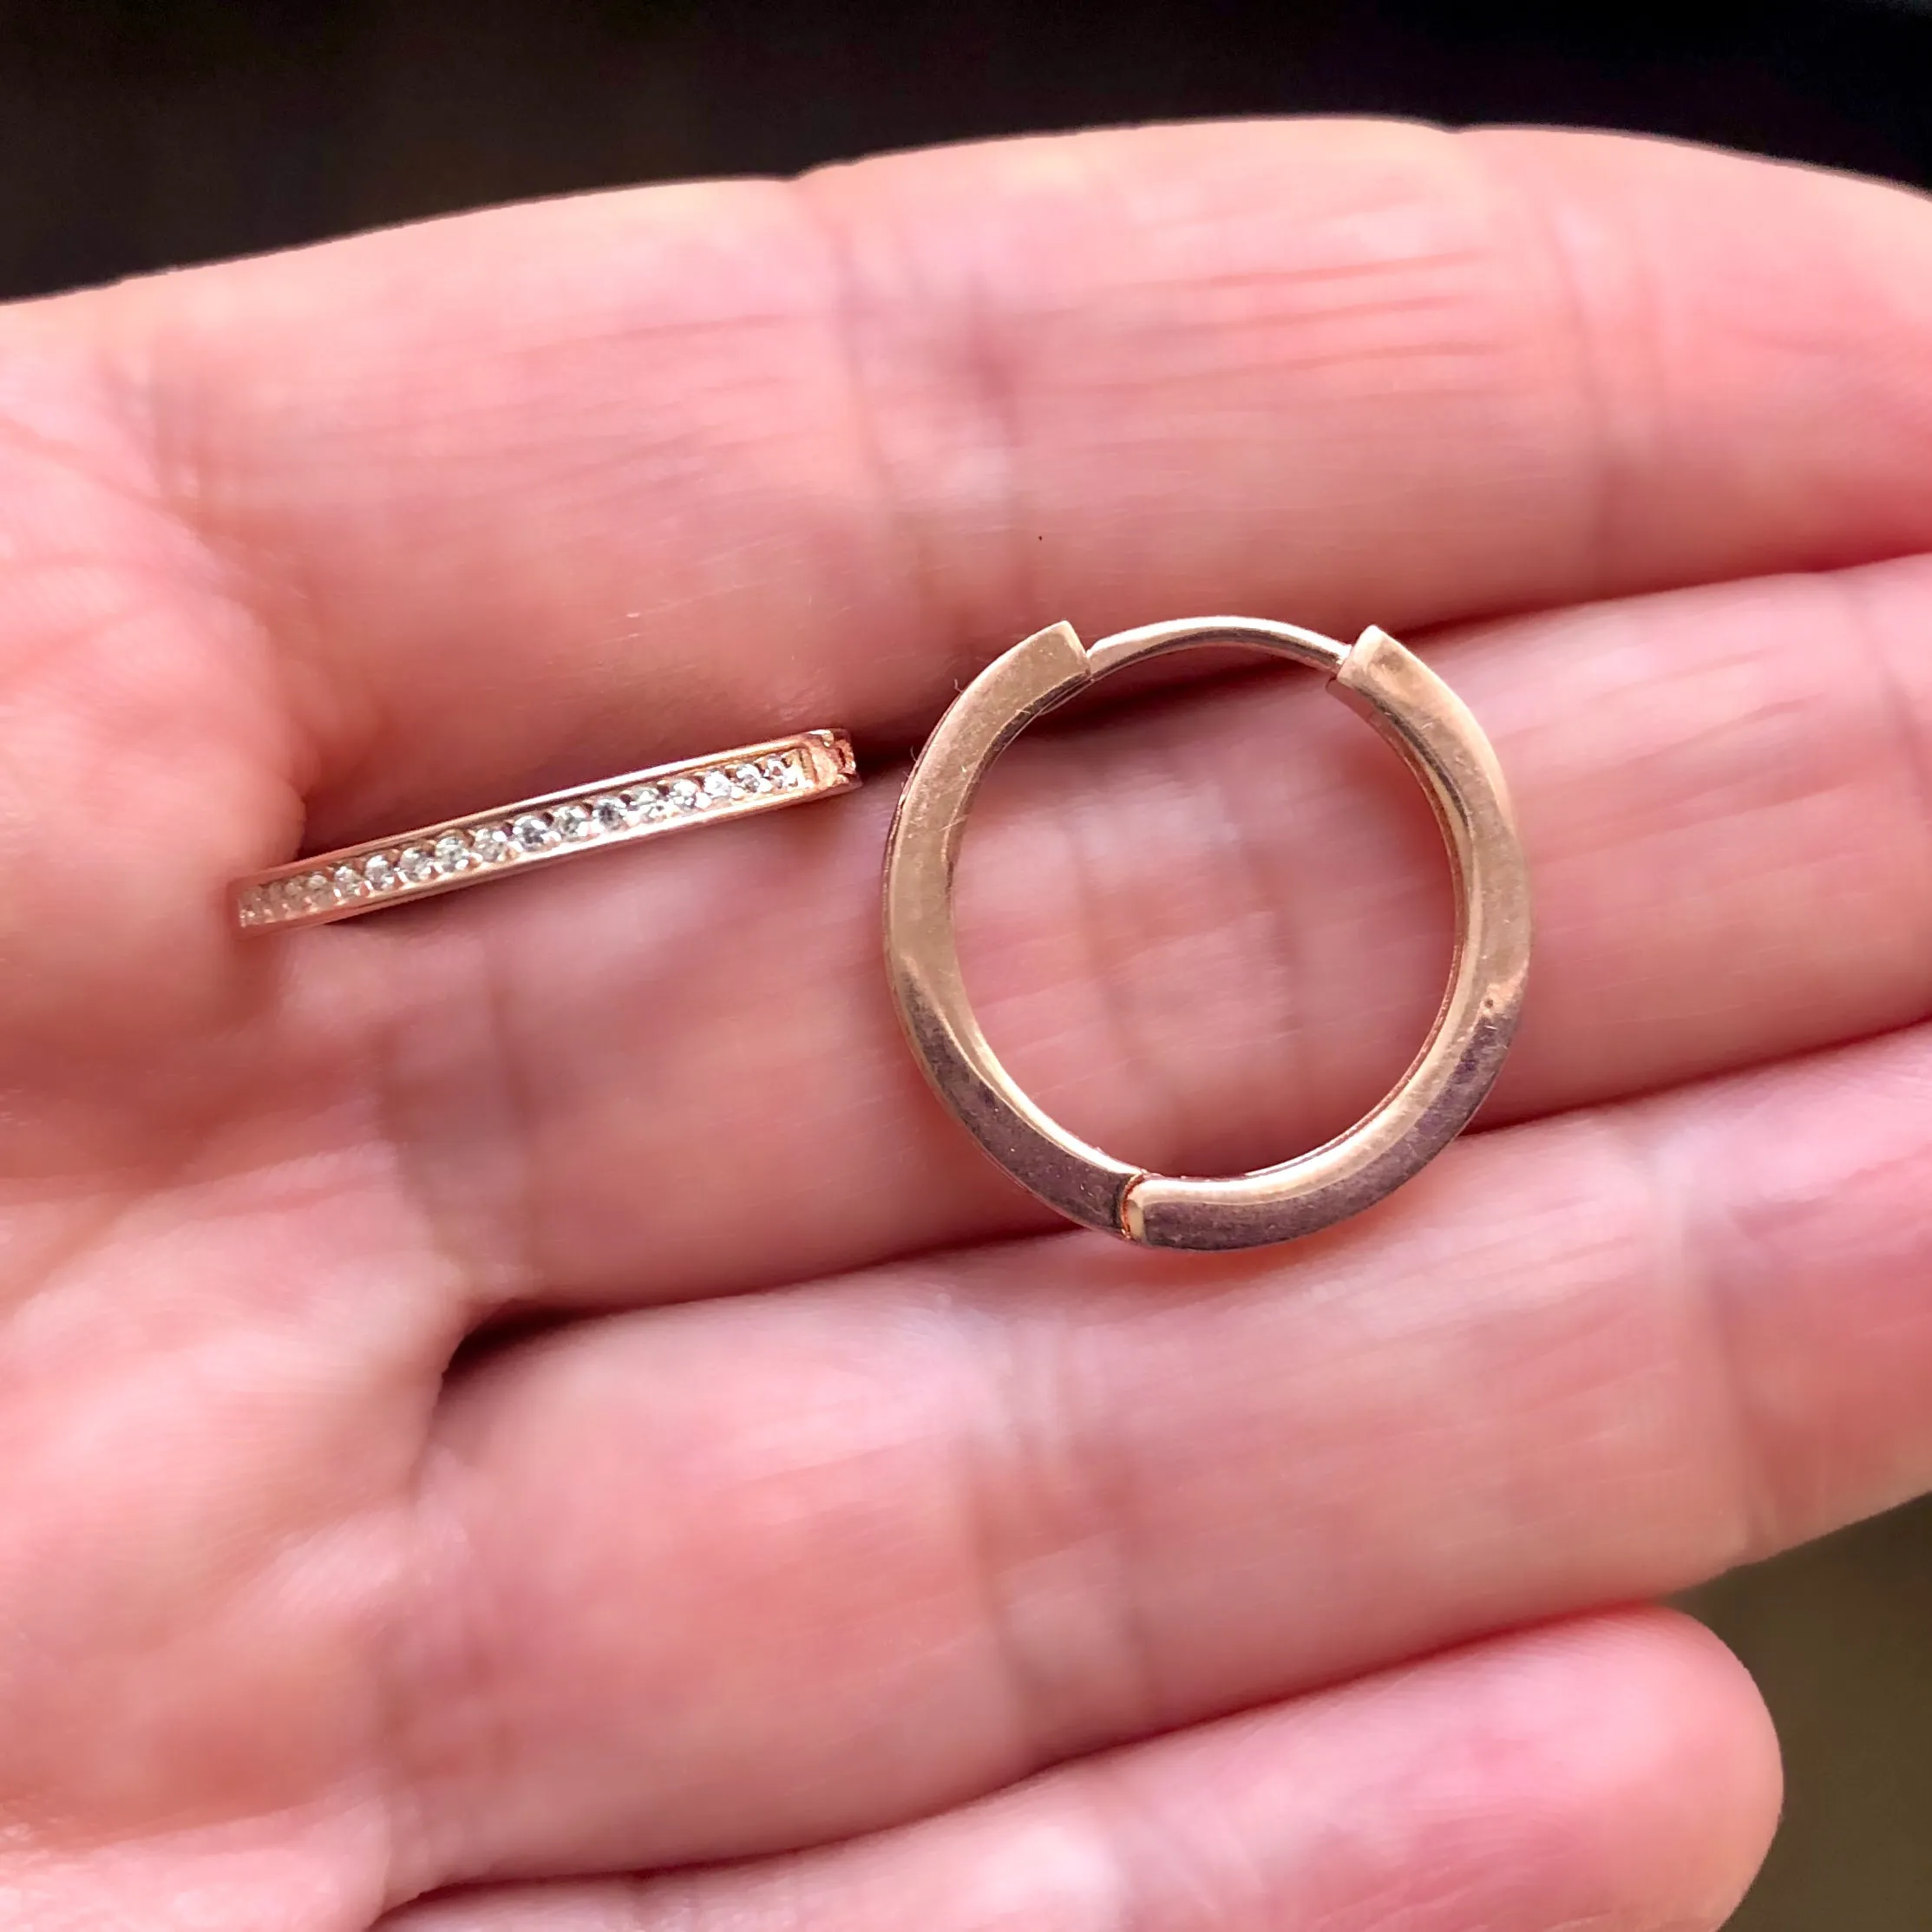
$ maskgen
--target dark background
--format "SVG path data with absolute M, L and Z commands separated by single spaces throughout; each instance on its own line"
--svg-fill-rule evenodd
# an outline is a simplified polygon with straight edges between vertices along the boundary
M 896 145 L 1149 118 L 1278 112 L 1388 112 L 1454 121 L 1516 120 L 1644 129 L 1932 184 L 1932 8 L 1860 0 L 1677 6 L 1653 19 L 1637 5 L 1221 1 L 1069 0 L 810 0 L 763 6 L 728 0 L 0 0 L 0 297 L 26 295 L 496 200 L 664 177 L 794 169 Z M 1932 1508 L 1920 1506 L 1712 1587 L 1693 1601 L 1758 1672 L 1787 1746 L 1787 1827 L 1738 1926 L 1751 1932 L 1925 1932 L 1932 1924 Z
M 485 201 L 667 176 L 792 170 L 890 146 L 1123 120 L 1287 111 L 1398 113 L 1447 120 L 1549 121 L 1672 133 L 1924 182 L 1932 180 L 1932 13 L 1873 0 L 1766 0 L 1756 5 L 1636 4 L 1343 0 L 0 0 L 0 295 L 43 291 L 219 254 L 246 252 Z

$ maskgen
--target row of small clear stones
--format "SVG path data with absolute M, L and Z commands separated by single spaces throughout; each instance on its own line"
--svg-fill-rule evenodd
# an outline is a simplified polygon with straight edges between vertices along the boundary
M 661 784 L 647 784 L 502 819 L 440 837 L 434 844 L 390 848 L 337 867 L 247 888 L 239 902 L 243 925 L 270 924 L 362 900 L 395 896 L 463 874 L 487 869 L 569 845 L 587 845 L 649 823 L 691 815 L 754 796 L 805 787 L 808 776 L 795 755 L 771 755 L 760 761 L 701 770 Z

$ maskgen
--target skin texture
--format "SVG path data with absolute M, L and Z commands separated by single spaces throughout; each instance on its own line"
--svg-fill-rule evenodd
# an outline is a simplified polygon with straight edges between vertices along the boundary
M 783 183 L 675 187 L 508 211 L 29 306 L 0 324 L 0 1921 L 43 1932 L 1686 1932 L 1721 1923 L 1761 1857 L 1778 1804 L 1776 1743 L 1743 1673 L 1691 1625 L 1632 1605 L 1906 1497 L 1932 1474 L 1932 208 L 1876 185 L 1612 137 L 1309 123 L 1139 131 L 913 155 Z M 1536 873 L 1540 947 L 1520 1045 L 1479 1130 L 1381 1208 L 1306 1244 L 1227 1257 L 1147 1256 L 1054 1223 L 940 1116 L 897 1040 L 876 961 L 876 870 L 894 772 L 964 674 L 1057 617 L 1084 632 L 1217 608 L 1404 635 L 1475 705 L 1511 776 Z M 976 814 L 962 888 L 970 970 L 990 1034 L 1045 1105 L 1117 1153 L 1208 1172 L 1280 1157 L 1350 1119 L 1406 1062 L 1441 983 L 1449 914 L 1433 828 L 1392 757 L 1309 684 L 1206 668 L 1026 738 Z M 854 727 L 877 783 L 853 800 L 583 863 L 369 922 L 250 942 L 223 928 L 222 882 L 292 853 L 802 724 Z

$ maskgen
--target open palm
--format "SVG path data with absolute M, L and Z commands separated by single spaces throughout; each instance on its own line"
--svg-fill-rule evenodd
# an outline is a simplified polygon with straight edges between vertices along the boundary
M 1313 124 L 1149 131 L 927 154 L 779 183 L 666 189 L 506 212 L 14 310 L 0 331 L 0 1922 L 156 1932 L 1117 1932 L 1712 1927 L 1746 1883 L 1776 1809 L 1776 1748 L 1742 1673 L 1687 1622 L 1632 1605 L 1909 1494 L 1932 1463 L 1932 209 L 1874 185 L 1613 138 Z M 963 676 L 1023 633 L 1232 609 L 1419 642 L 1477 711 L 1510 773 L 1533 861 L 1541 936 L 1529 1017 L 1485 1123 L 1398 1196 L 1317 1241 L 1228 1256 L 1149 1255 L 1055 1223 L 937 1112 L 897 1038 L 877 960 L 876 876 L 894 773 Z M 1045 1104 L 1114 1150 L 1179 1171 L 1279 1159 L 1343 1123 L 1401 1069 L 1433 1009 L 1448 920 L 1432 826 L 1392 757 L 1303 679 L 1247 673 L 1156 686 L 1018 747 L 975 822 L 964 913 L 987 1030 Z M 855 798 L 580 863 L 364 923 L 246 940 L 224 924 L 223 882 L 293 854 L 659 760 L 828 723 L 855 729 L 876 783 Z

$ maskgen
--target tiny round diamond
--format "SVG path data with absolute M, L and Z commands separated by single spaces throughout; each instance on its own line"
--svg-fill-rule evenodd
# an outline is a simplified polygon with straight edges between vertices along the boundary
M 618 833 L 628 828 L 632 821 L 633 815 L 624 798 L 615 795 L 604 795 L 593 800 L 590 807 L 590 814 L 598 829 L 605 833 Z
M 259 888 L 250 886 L 240 892 L 237 903 L 238 915 L 242 924 L 250 926 L 261 922 L 261 898 Z
M 386 854 L 377 854 L 363 861 L 363 874 L 369 887 L 378 892 L 395 891 L 402 881 L 392 860 Z
M 763 762 L 763 770 L 775 786 L 788 789 L 796 789 L 804 783 L 803 772 L 795 762 L 786 756 L 772 756 Z
M 581 840 L 591 836 L 597 828 L 596 822 L 585 807 L 578 804 L 566 804 L 554 809 L 551 815 L 553 825 L 564 840 Z
M 680 811 L 693 811 L 700 809 L 704 802 L 704 796 L 697 784 L 690 779 L 679 779 L 671 783 L 667 789 L 668 802 L 673 809 Z
M 419 848 L 408 848 L 401 853 L 398 861 L 399 868 L 404 879 L 412 885 L 428 884 L 438 876 L 438 867 L 429 852 Z
M 468 840 L 460 833 L 450 833 L 439 837 L 432 851 L 436 870 L 444 874 L 458 874 L 470 869 L 478 862 Z
M 484 865 L 502 863 L 513 855 L 513 847 L 505 828 L 500 824 L 490 824 L 475 828 L 469 835 L 471 848 L 478 862 Z
M 278 916 L 284 918 L 295 916 L 307 910 L 306 887 L 300 878 L 289 878 L 281 881 L 274 890 Z
M 650 821 L 664 816 L 666 809 L 664 795 L 657 786 L 645 784 L 624 795 L 623 803 L 632 822 Z
M 714 770 L 705 774 L 702 783 L 702 789 L 706 802 L 713 805 L 730 802 L 737 794 L 727 773 L 721 770 Z
M 557 844 L 560 837 L 547 815 L 531 812 L 519 816 L 511 826 L 512 835 L 524 850 L 534 853 L 546 849 Z
M 743 792 L 755 794 L 766 792 L 772 789 L 770 780 L 755 764 L 746 763 L 736 767 L 730 774 L 733 783 Z
M 353 867 L 346 864 L 336 868 L 331 879 L 337 901 L 355 901 L 366 895 L 368 888 L 363 875 Z
M 337 900 L 331 880 L 326 875 L 319 872 L 308 875 L 303 881 L 306 901 L 311 909 L 321 909 L 332 906 Z

